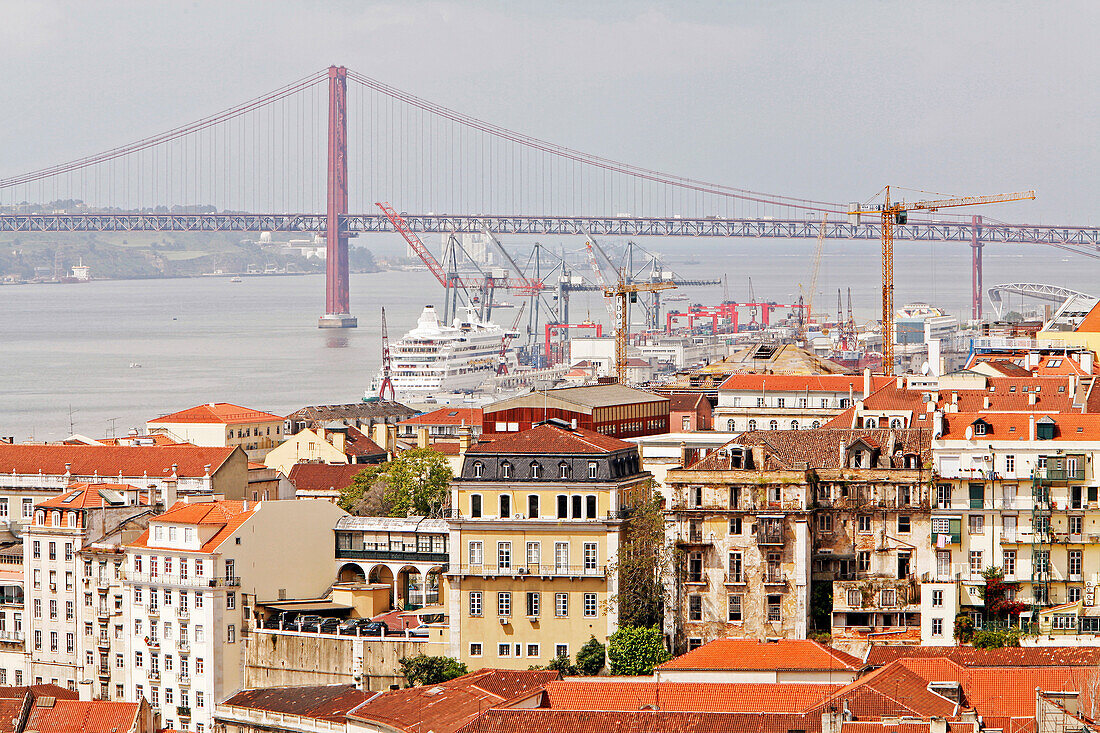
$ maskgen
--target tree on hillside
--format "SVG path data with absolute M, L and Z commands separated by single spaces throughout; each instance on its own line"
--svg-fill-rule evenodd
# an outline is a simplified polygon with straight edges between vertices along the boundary
M 448 492 L 453 475 L 445 456 L 429 448 L 404 451 L 393 460 L 380 465 L 365 467 L 341 493 L 338 503 L 345 511 L 362 516 L 390 516 L 403 517 L 412 514 L 427 516 L 440 516 L 448 498 Z
M 651 493 L 646 500 L 634 509 L 628 521 L 623 541 L 611 571 L 618 573 L 618 595 L 611 601 L 617 603 L 620 622 L 624 626 L 657 627 L 662 623 L 667 591 L 662 579 L 671 568 L 672 551 L 665 541 L 664 517 L 659 496 Z
M 652 674 L 655 667 L 672 657 L 664 646 L 662 633 L 660 627 L 646 628 L 623 626 L 608 638 L 607 656 L 610 673 L 616 676 L 647 676 Z

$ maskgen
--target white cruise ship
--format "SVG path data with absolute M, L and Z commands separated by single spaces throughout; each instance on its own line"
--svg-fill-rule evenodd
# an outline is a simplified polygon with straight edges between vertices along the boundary
M 484 385 L 496 374 L 504 329 L 490 322 L 481 322 L 472 310 L 462 310 L 450 326 L 440 323 L 435 307 L 427 304 L 419 317 L 416 327 L 391 346 L 391 378 L 398 399 L 424 397 L 441 392 L 471 392 Z M 509 348 L 505 355 L 509 373 L 519 365 L 513 349 Z M 377 394 L 381 381 L 381 372 L 372 383 L 370 394 Z

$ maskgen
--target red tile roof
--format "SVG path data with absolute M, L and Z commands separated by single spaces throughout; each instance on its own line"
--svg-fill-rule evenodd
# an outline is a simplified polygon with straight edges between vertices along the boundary
M 650 704 L 666 711 L 800 713 L 820 704 L 843 685 L 838 684 L 790 683 L 737 683 L 709 682 L 705 684 L 692 683 L 623 681 L 612 678 L 571 678 L 550 684 L 546 688 L 549 707 L 556 709 L 581 710 L 640 710 Z
M 857 679 L 839 690 L 820 706 L 818 710 L 847 709 L 858 719 L 871 719 L 888 716 L 906 716 L 925 717 L 929 716 L 952 717 L 957 713 L 957 705 L 945 697 L 928 690 L 928 680 L 897 662 Z
M 1017 667 L 1040 666 L 1100 666 L 1100 647 L 1091 646 L 1025 647 L 990 649 L 978 649 L 970 647 L 948 646 L 911 646 L 873 645 L 868 652 L 866 664 L 878 667 L 899 659 L 935 658 L 950 660 L 966 667 Z
M 148 475 L 159 479 L 171 476 L 174 464 L 179 477 L 203 477 L 209 464 L 211 474 L 215 473 L 230 457 L 237 448 L 221 447 L 199 447 L 184 443 L 161 446 L 117 446 L 0 444 L 0 473 L 62 475 L 66 474 L 66 464 L 70 464 L 72 476 L 98 476 L 107 478 L 120 476 L 133 477 Z
M 341 490 L 351 484 L 355 476 L 370 466 L 360 464 L 334 464 L 300 463 L 292 466 L 288 478 L 298 491 L 312 491 Z
M 1002 413 L 983 412 L 968 412 L 948 413 L 944 415 L 944 438 L 951 440 L 965 440 L 966 429 L 980 418 L 989 425 L 988 432 L 984 435 L 974 437 L 980 440 L 1029 440 L 1030 430 L 1029 419 L 1037 420 L 1048 417 L 1055 422 L 1054 441 L 1089 441 L 1100 440 L 1100 414 L 1060 413 Z
M 283 421 L 283 417 L 229 403 L 209 403 L 162 416 L 148 421 L 150 423 L 203 423 L 242 424 L 247 423 Z
M 755 468 L 767 470 L 802 470 L 806 468 L 827 469 L 842 468 L 847 448 L 857 441 L 862 441 L 870 447 L 881 447 L 880 466 L 885 467 L 892 465 L 892 456 L 900 449 L 903 455 L 919 455 L 923 466 L 931 461 L 931 427 L 925 428 L 893 429 L 887 428 L 784 430 L 746 432 L 722 447 L 761 446 L 764 450 L 764 465 Z M 730 455 L 713 451 L 688 468 L 692 470 L 730 470 L 732 463 Z
M 544 423 L 521 432 L 500 434 L 488 440 L 484 439 L 469 448 L 466 454 L 495 453 L 522 453 L 579 454 L 604 454 L 627 449 L 635 449 L 637 445 L 582 428 L 573 429 L 549 423 Z
M 702 401 L 708 401 L 706 396 L 701 393 L 693 393 L 673 392 L 668 395 L 670 402 L 670 412 L 696 412 L 700 407 Z
M 401 421 L 397 425 L 426 426 L 444 425 L 449 426 L 458 426 L 465 425 L 475 427 L 481 427 L 483 422 L 483 410 L 479 408 L 463 408 L 444 407 Z
M 351 718 L 378 722 L 406 731 L 432 731 L 436 733 L 453 733 L 474 720 L 485 710 L 527 692 L 534 692 L 553 679 L 560 679 L 559 673 L 543 671 L 512 671 L 485 669 L 439 684 L 384 692 L 348 713 Z
M 718 391 L 743 391 L 764 392 L 768 391 L 799 392 L 847 392 L 850 386 L 856 395 L 863 393 L 864 377 L 860 374 L 821 374 L 793 375 L 750 373 L 732 374 L 723 382 Z M 881 375 L 871 375 L 872 392 L 896 380 L 892 377 L 885 377 Z
M 198 551 L 207 553 L 215 551 L 228 537 L 255 513 L 255 509 L 244 510 L 244 502 L 223 500 L 212 502 L 177 502 L 161 515 L 156 516 L 150 521 L 177 524 L 204 525 L 217 525 L 219 529 Z M 149 548 L 150 529 L 146 529 L 141 536 L 126 547 Z
M 353 457 L 376 456 L 385 456 L 387 451 L 359 430 L 349 426 L 347 430 L 344 453 L 349 456 Z
M 863 662 L 855 657 L 815 641 L 785 639 L 773 642 L 763 642 L 752 639 L 716 639 L 696 649 L 660 665 L 660 670 L 728 670 L 732 671 L 781 670 L 796 670 L 819 671 L 834 670 L 857 671 L 863 666 Z
M 249 689 L 238 692 L 226 700 L 224 704 L 238 707 L 290 714 L 336 722 L 343 721 L 349 711 L 366 701 L 376 693 L 363 691 L 350 684 L 336 684 L 334 685 L 281 687 Z
M 138 719 L 141 703 L 133 703 L 98 700 L 91 701 L 57 700 L 51 707 L 32 706 L 25 729 L 53 733 L 115 733 L 137 729 Z
M 127 484 L 92 483 L 76 482 L 71 484 L 66 492 L 36 504 L 36 506 L 46 508 L 61 508 L 76 509 L 99 508 L 115 505 L 105 499 L 103 492 L 129 492 L 142 491 L 140 503 L 147 506 L 150 502 L 147 490 Z
M 578 711 L 535 709 L 493 709 L 486 712 L 463 729 L 460 733 L 592 733 L 602 731 L 606 733 L 789 733 L 795 729 L 815 733 L 821 729 L 821 716 L 775 715 L 756 713 L 744 713 L 740 714 L 654 710 L 638 711 Z

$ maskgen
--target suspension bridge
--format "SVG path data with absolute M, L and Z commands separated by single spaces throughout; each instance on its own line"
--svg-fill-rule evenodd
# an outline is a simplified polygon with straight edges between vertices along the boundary
M 763 193 L 666 173 L 575 150 L 499 126 L 434 103 L 351 70 L 335 66 L 200 120 L 83 158 L 0 179 L 0 232 L 306 232 L 324 235 L 326 246 L 326 302 L 321 327 L 355 327 L 349 301 L 348 239 L 359 235 L 395 231 L 393 222 L 375 203 L 391 201 L 410 232 L 450 234 L 490 232 L 502 235 L 745 237 L 764 239 L 817 239 L 826 214 L 825 238 L 879 240 L 880 222 L 849 217 L 849 204 Z M 1100 259 L 1100 227 L 1013 224 L 972 217 L 930 216 L 894 227 L 894 240 L 966 242 L 973 252 L 973 317 L 982 315 L 981 253 L 985 243 L 1034 243 Z

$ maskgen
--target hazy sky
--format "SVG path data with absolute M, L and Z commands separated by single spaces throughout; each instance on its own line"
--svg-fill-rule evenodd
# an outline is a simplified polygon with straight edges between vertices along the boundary
M 1039 201 L 998 207 L 989 215 L 1014 221 L 1096 224 L 1100 59 L 1095 44 L 1100 22 L 1099 2 L 586 2 L 74 2 L 0 0 L 0 177 L 95 152 L 198 118 L 336 63 L 492 122 L 586 151 L 666 171 L 761 191 L 839 201 L 866 199 L 887 183 L 955 194 L 978 194 L 1036 188 Z

